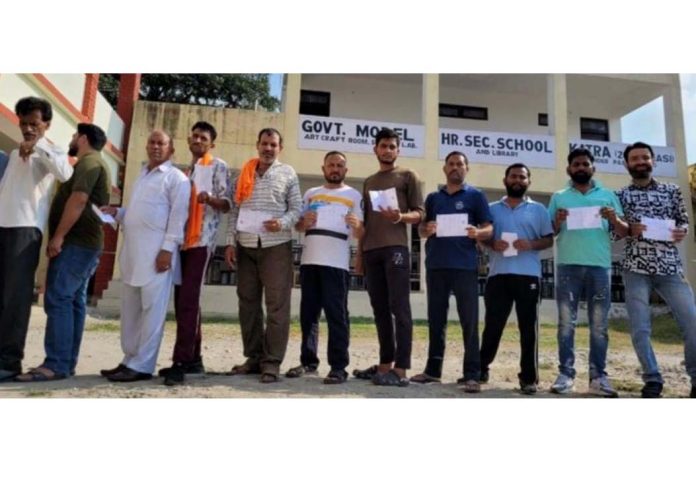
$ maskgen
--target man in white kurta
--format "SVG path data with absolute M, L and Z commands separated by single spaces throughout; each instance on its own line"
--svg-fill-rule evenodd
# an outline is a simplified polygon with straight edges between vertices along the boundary
M 187 219 L 190 194 L 190 181 L 180 170 L 173 166 L 170 157 L 173 151 L 170 137 L 162 131 L 156 130 L 149 136 L 147 144 L 148 160 L 134 184 L 128 206 L 111 211 L 122 225 L 124 239 L 119 259 L 123 285 L 121 303 L 121 343 L 124 357 L 120 365 L 114 369 L 102 371 L 102 375 L 113 381 L 128 382 L 152 378 L 163 333 L 165 317 L 173 281 L 180 272 L 178 261 L 179 247 L 183 241 L 185 224 Z

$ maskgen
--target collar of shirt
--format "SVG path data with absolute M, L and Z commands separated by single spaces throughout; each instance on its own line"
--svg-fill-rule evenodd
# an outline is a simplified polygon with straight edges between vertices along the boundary
M 521 207 L 533 201 L 530 196 L 524 196 L 522 202 L 517 205 L 513 208 L 507 203 L 508 195 L 501 197 L 500 202 L 503 204 L 507 207 L 513 210 L 517 208 Z
M 652 178 L 651 178 L 650 182 L 645 186 L 641 186 L 636 184 L 632 181 L 632 182 L 629 186 L 630 189 L 635 190 L 649 190 L 657 188 L 659 184 L 659 183 L 656 179 Z
M 593 179 L 590 180 L 591 188 L 586 192 L 584 193 L 589 193 L 594 191 L 596 190 L 603 189 L 604 187 L 600 181 L 593 178 Z M 575 192 L 581 193 L 580 191 L 575 188 L 572 179 L 567 182 L 567 187 L 572 190 L 577 191 Z
M 275 159 L 266 170 L 263 175 L 260 175 L 257 170 L 256 174 L 255 172 L 256 177 L 260 177 L 261 178 L 266 176 L 269 172 L 278 167 L 282 164 L 281 163 L 278 159 Z
M 167 160 L 161 164 L 151 170 L 148 170 L 148 166 L 146 162 L 141 171 L 141 174 L 146 173 L 150 173 L 156 170 L 158 170 L 165 173 L 172 169 L 173 167 L 171 160 Z
M 447 190 L 447 186 L 446 185 L 441 188 L 440 191 L 450 196 L 453 196 L 459 193 L 459 192 L 466 191 L 469 186 L 465 183 L 460 186 L 460 189 L 453 193 L 449 193 Z

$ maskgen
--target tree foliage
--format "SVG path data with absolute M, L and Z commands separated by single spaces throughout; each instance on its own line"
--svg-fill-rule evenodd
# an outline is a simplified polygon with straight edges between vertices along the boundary
M 279 106 L 279 100 L 271 95 L 269 78 L 268 74 L 142 74 L 140 90 L 140 99 L 145 100 L 220 107 L 274 110 Z M 118 74 L 101 74 L 100 79 L 100 90 L 110 103 L 115 106 L 118 91 Z

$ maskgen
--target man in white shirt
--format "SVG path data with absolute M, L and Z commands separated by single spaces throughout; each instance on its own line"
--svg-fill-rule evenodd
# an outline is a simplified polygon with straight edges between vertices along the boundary
M 179 247 L 183 241 L 185 224 L 187 219 L 191 185 L 189 179 L 179 170 L 172 165 L 170 158 L 174 151 L 171 139 L 164 131 L 156 130 L 149 135 L 146 148 L 149 159 L 134 184 L 128 208 L 105 207 L 101 210 L 114 216 L 122 225 L 124 239 L 119 259 L 123 286 L 121 302 L 121 342 L 124 358 L 116 368 L 100 371 L 110 381 L 127 382 L 150 379 L 154 371 L 163 333 L 167 307 L 174 278 L 180 276 L 179 259 Z
M 50 126 L 52 118 L 52 107 L 46 100 L 34 97 L 25 97 L 17 102 L 15 109 L 23 139 L 18 148 L 11 152 L 6 170 L 0 182 L 0 382 L 10 380 L 20 373 L 33 296 L 35 270 L 38 264 L 43 232 L 48 218 L 49 198 L 56 179 L 63 182 L 69 179 L 73 172 L 66 153 L 43 137 Z
M 300 317 L 302 333 L 300 365 L 291 369 L 286 373 L 286 377 L 299 377 L 306 373 L 315 373 L 319 363 L 318 348 L 319 317 L 323 308 L 328 324 L 328 345 L 327 354 L 330 371 L 324 380 L 324 384 L 339 384 L 345 382 L 348 375 L 345 369 L 349 362 L 349 321 L 347 303 L 349 285 L 350 237 L 361 238 L 364 230 L 363 226 L 362 197 L 360 192 L 344 183 L 347 170 L 347 161 L 344 153 L 333 151 L 326 154 L 322 168 L 326 184 L 307 190 L 303 202 L 303 214 L 294 228 L 305 234 L 300 270 L 301 290 Z

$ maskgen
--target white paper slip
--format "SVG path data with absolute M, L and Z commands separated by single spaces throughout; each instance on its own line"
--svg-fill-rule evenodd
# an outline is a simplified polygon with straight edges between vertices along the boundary
M 593 206 L 589 207 L 568 208 L 568 215 L 566 221 L 568 231 L 569 230 L 587 229 L 602 228 L 602 219 L 600 213 L 601 206 Z
M 518 255 L 518 250 L 512 245 L 518 238 L 517 233 L 507 232 L 502 232 L 501 237 L 502 240 L 508 242 L 509 245 L 507 249 L 502 253 L 504 257 L 512 257 Z
M 211 164 L 206 166 L 202 165 L 196 165 L 193 174 L 192 179 L 196 188 L 196 192 L 199 193 L 206 192 L 212 196 L 213 194 L 213 182 L 214 165 Z
M 322 229 L 349 235 L 349 229 L 345 220 L 345 218 L 348 212 L 348 208 L 344 205 L 330 204 L 319 206 L 317 212 L 317 221 L 315 225 L 316 229 Z
M 269 213 L 242 208 L 241 207 L 237 221 L 237 231 L 255 234 L 260 234 L 266 232 L 266 231 L 262 223 L 273 218 Z
M 397 210 L 399 209 L 397 196 L 395 188 L 388 188 L 390 189 L 376 191 L 370 190 L 369 193 L 373 211 L 379 212 L 381 207 L 384 209 L 392 209 Z
M 671 219 L 658 219 L 646 217 L 641 217 L 641 223 L 646 226 L 646 230 L 642 234 L 643 239 L 649 239 L 659 241 L 673 241 L 672 231 L 675 227 L 675 220 Z
M 468 225 L 468 213 L 461 213 L 459 214 L 438 214 L 436 218 L 437 227 L 436 232 L 436 237 L 459 237 L 466 236 L 466 229 Z
M 98 216 L 102 223 L 109 224 L 112 228 L 117 229 L 117 222 L 114 217 L 101 211 L 95 204 L 92 204 L 92 209 L 94 213 Z

